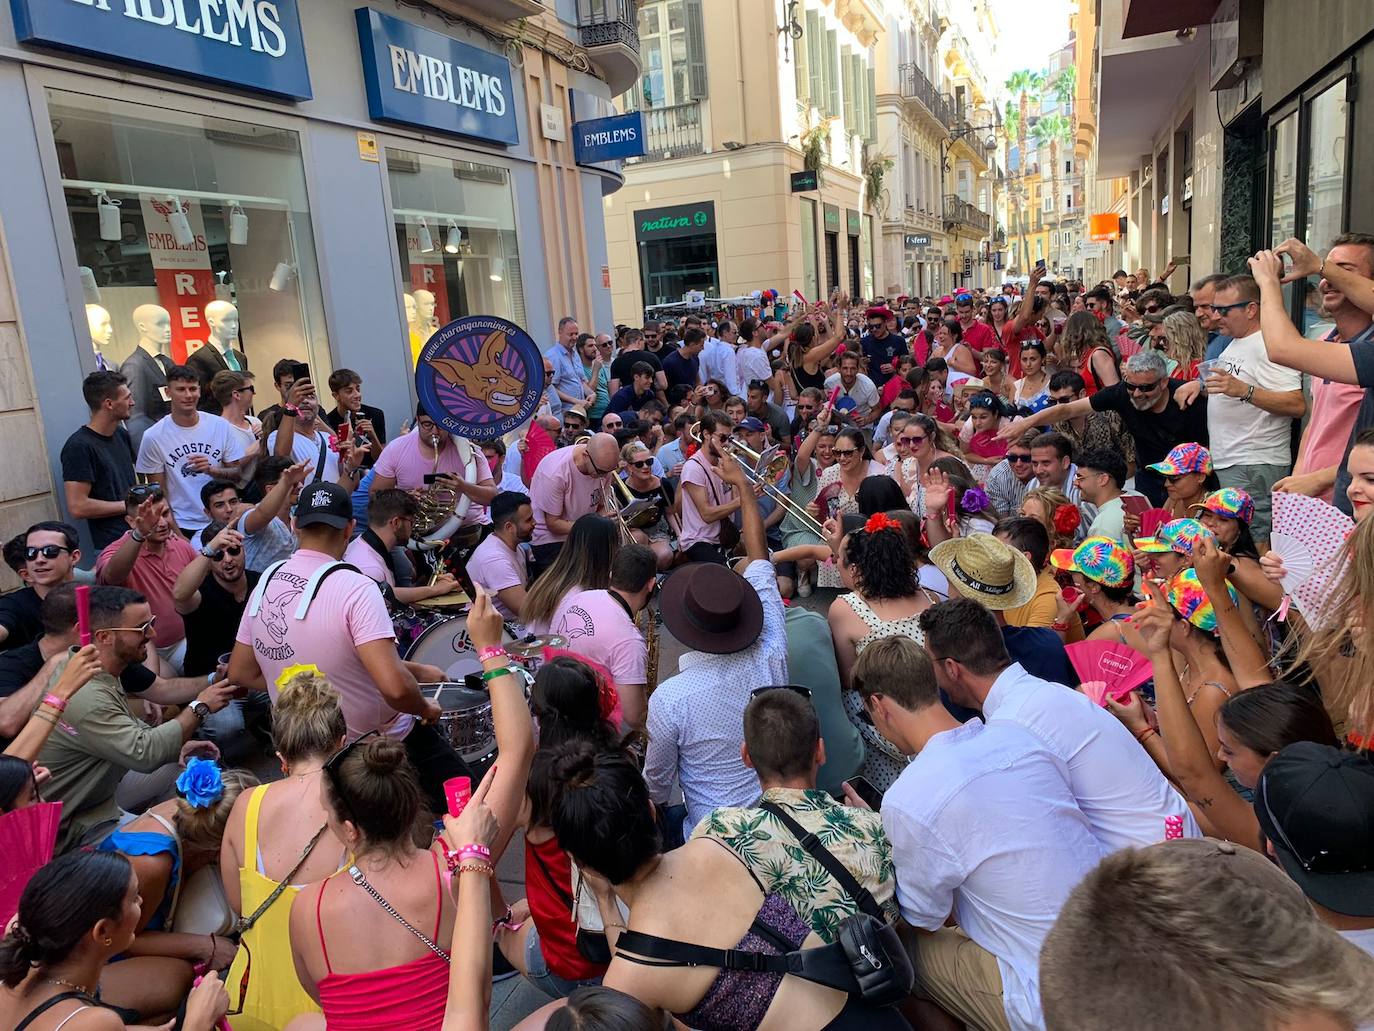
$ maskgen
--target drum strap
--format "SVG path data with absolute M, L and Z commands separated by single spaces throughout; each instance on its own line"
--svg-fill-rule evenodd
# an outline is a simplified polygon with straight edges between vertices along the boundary
M 369 546 L 382 560 L 394 579 L 397 574 L 394 559 L 390 551 L 372 529 L 368 527 L 361 535 L 363 542 Z
M 304 618 L 312 602 L 317 595 L 324 580 L 335 572 L 345 570 L 354 572 L 361 576 L 366 575 L 351 564 L 340 561 L 332 561 L 322 565 L 312 572 L 301 594 L 300 601 L 294 613 L 294 619 L 299 620 Z M 248 609 L 250 618 L 258 615 L 266 589 L 271 579 L 288 560 L 281 560 L 265 570 L 250 600 Z

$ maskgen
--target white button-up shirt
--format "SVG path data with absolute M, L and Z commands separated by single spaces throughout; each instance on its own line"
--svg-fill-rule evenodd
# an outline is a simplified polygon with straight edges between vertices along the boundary
M 1120 721 L 1079 691 L 1030 675 L 1019 663 L 1013 663 L 995 680 L 982 707 L 985 719 L 991 724 L 1005 722 L 1020 725 L 1066 765 L 1069 780 L 1077 805 L 1087 818 L 1095 836 L 1108 853 L 1127 847 L 1144 847 L 1165 839 L 1165 817 L 1176 816 L 1182 818 L 1184 837 L 1202 836 L 1184 797 L 1169 782 Z
M 1038 982 L 1039 950 L 1069 893 L 1103 855 L 1083 813 L 1076 806 L 1061 763 L 1025 730 L 1006 722 L 986 724 L 975 720 L 932 737 L 885 795 L 882 809 L 883 825 L 892 845 L 900 911 L 909 924 L 932 932 L 940 928 L 952 912 L 959 926 L 972 940 L 995 957 L 1002 980 L 1004 1005 L 1011 1031 L 1043 1029 Z
M 732 395 L 743 397 L 744 393 L 739 377 L 735 349 L 732 345 L 715 337 L 708 337 L 701 353 L 699 366 L 701 381 L 704 384 L 712 379 L 717 379 L 726 385 Z
M 762 792 L 756 773 L 741 761 L 740 750 L 744 740 L 743 715 L 754 687 L 788 684 L 785 615 L 772 563 L 755 559 L 742 573 L 762 600 L 764 618 L 759 640 L 740 652 L 722 655 L 691 651 L 680 657 L 678 674 L 662 682 L 650 698 L 647 725 L 649 739 L 644 774 L 651 798 L 661 805 L 669 800 L 675 775 L 680 782 L 688 812 L 683 834 L 687 834 L 716 807 L 749 807 L 756 802 Z

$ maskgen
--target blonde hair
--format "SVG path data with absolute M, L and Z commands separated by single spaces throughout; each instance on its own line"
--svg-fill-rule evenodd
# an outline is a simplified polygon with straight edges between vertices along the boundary
M 1166 316 L 1162 322 L 1166 336 L 1165 354 L 1179 364 L 1175 372 L 1177 378 L 1187 377 L 1193 362 L 1202 358 L 1206 347 L 1206 337 L 1195 315 L 1187 311 L 1177 311 Z
M 1075 507 L 1066 494 L 1056 487 L 1036 487 L 1026 492 L 1022 500 L 1023 508 L 1026 500 L 1037 500 L 1045 510 L 1045 517 L 1029 516 L 1044 524 L 1051 542 L 1051 549 L 1072 547 L 1074 534 L 1063 535 L 1058 533 L 1054 524 L 1054 515 L 1057 509 L 1065 505 Z
M 1256 851 L 1206 839 L 1182 839 L 1139 849 L 1124 849 L 1107 856 L 1069 895 L 1040 951 L 1041 996 L 1047 1031 L 1152 1031 L 1156 1028 L 1206 1027 L 1212 1031 L 1253 1031 L 1320 1010 L 1360 1027 L 1374 1018 L 1374 959 L 1319 920 L 1296 885 Z M 1140 961 L 1142 943 L 1149 943 L 1149 977 L 1121 977 Z
M 235 802 L 243 790 L 256 786 L 261 782 L 250 770 L 230 769 L 222 772 L 223 794 L 213 805 L 194 808 L 185 798 L 178 798 L 174 822 L 180 839 L 183 855 L 195 852 L 208 852 L 219 853 L 228 819 Z
M 1374 626 L 1374 519 L 1367 518 L 1356 525 L 1332 563 L 1340 572 L 1338 580 L 1328 588 L 1326 604 L 1322 612 L 1324 626 L 1304 634 L 1293 661 L 1293 669 L 1309 664 L 1320 684 L 1323 702 L 1335 723 L 1340 724 L 1344 714 L 1357 735 L 1368 736 L 1374 729 L 1374 652 L 1364 634 Z
M 273 709 L 272 736 L 276 750 L 288 764 L 302 759 L 329 756 L 338 748 L 347 731 L 339 694 L 322 674 L 313 671 L 296 673 L 282 685 Z

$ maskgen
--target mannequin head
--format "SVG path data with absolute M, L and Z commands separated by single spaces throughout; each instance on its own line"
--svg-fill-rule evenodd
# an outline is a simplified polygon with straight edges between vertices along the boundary
M 222 350 L 233 347 L 238 338 L 239 318 L 237 309 L 232 303 L 221 300 L 215 300 L 206 305 L 205 316 L 209 331 L 211 342 Z
M 166 309 L 158 305 L 146 304 L 134 309 L 133 322 L 139 336 L 139 346 L 152 354 L 167 354 L 171 339 L 170 315 Z
M 432 322 L 435 316 L 436 302 L 434 294 L 430 291 L 421 289 L 414 292 L 414 298 L 417 310 L 418 321 L 422 324 L 428 324 Z
M 403 296 L 405 315 L 407 324 L 414 324 L 417 320 L 417 306 L 415 297 L 409 293 L 404 293 Z
M 88 322 L 88 326 L 94 349 L 99 352 L 107 348 L 113 337 L 113 328 L 110 314 L 103 306 L 92 304 L 86 304 L 86 311 Z

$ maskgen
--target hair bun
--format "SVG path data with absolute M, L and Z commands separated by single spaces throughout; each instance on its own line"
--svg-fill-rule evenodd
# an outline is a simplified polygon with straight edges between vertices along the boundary
M 565 787 L 580 788 L 588 786 L 594 778 L 595 774 L 597 751 L 593 743 L 583 740 L 575 740 L 565 744 L 555 755 L 551 773 L 554 780 Z
M 397 739 L 390 737 L 379 737 L 369 741 L 361 750 L 364 763 L 369 773 L 384 775 L 393 773 L 406 763 L 407 757 L 404 745 Z

